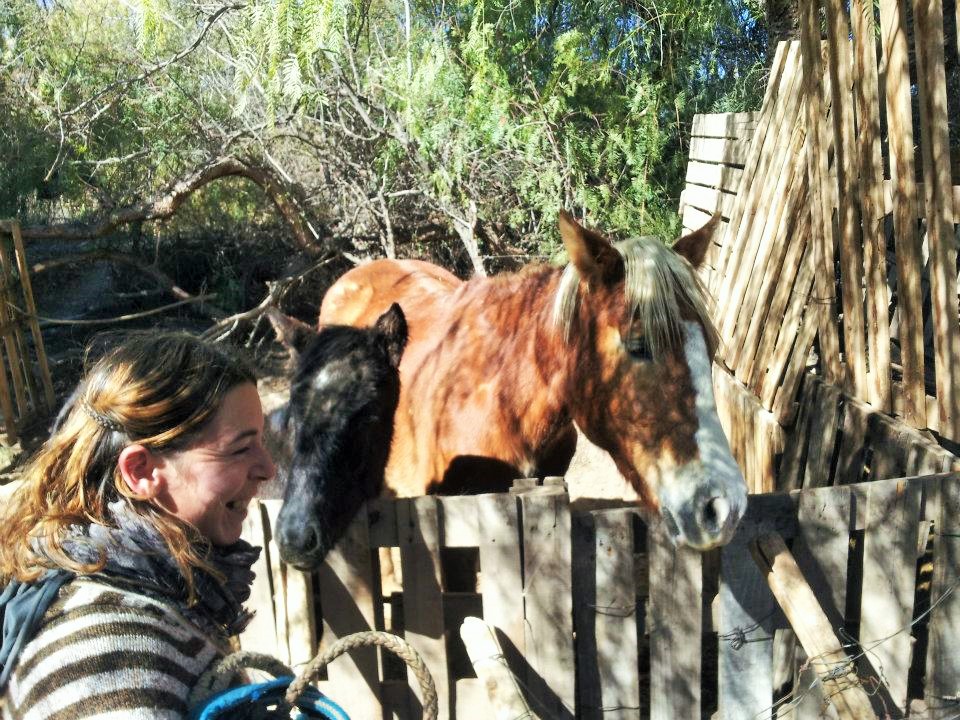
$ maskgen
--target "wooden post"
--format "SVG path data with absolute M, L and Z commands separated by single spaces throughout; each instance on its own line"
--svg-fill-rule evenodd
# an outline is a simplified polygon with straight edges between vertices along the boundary
M 766 577 L 769 586 L 792 626 L 811 663 L 825 685 L 840 717 L 858 720 L 876 717 L 867 694 L 851 662 L 836 636 L 826 615 L 803 576 L 780 535 L 774 531 L 759 536 L 751 545 L 751 551 L 757 564 Z M 846 668 L 841 676 L 838 668 Z
M 496 720 L 537 720 L 523 696 L 521 692 L 516 678 L 507 663 L 493 626 L 476 617 L 466 617 L 461 625 L 460 634 L 477 675 L 484 685 Z M 476 707 L 471 709 L 474 716 L 491 717 Z

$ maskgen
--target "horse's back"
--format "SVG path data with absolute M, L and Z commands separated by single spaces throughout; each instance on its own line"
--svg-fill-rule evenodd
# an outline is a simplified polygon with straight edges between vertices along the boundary
M 424 261 L 382 259 L 361 265 L 345 273 L 329 288 L 322 302 L 319 317 L 319 324 L 344 324 L 358 326 L 370 325 L 395 302 L 399 303 L 411 325 L 416 326 L 418 317 L 429 312 L 436 302 L 461 285 L 462 281 L 445 269 Z

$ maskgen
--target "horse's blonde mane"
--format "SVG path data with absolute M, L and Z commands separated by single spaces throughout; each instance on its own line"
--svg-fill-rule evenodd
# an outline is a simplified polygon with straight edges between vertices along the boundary
M 687 308 L 703 326 L 708 347 L 716 347 L 717 334 L 707 309 L 706 293 L 697 275 L 687 260 L 671 250 L 655 237 L 645 236 L 617 243 L 613 246 L 623 259 L 625 271 L 624 288 L 629 319 L 635 318 L 654 358 L 661 357 L 663 353 L 681 346 L 683 339 L 681 308 Z M 565 340 L 569 340 L 577 304 L 580 276 L 575 266 L 568 264 L 564 270 L 554 299 L 553 320 Z

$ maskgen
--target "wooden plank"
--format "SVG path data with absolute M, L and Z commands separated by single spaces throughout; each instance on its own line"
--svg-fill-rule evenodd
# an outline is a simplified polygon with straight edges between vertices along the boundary
M 16 403 L 16 415 L 11 414 L 11 419 L 15 417 L 18 424 L 30 414 L 30 408 L 27 398 L 27 393 L 24 381 L 23 364 L 18 346 L 16 334 L 18 330 L 16 319 L 13 315 L 10 306 L 14 302 L 9 292 L 13 286 L 10 263 L 4 240 L 0 237 L 0 306 L 0 318 L 7 322 L 6 330 L 3 334 L 3 340 L 8 362 L 8 369 Z
M 765 172 L 761 151 L 771 127 L 775 108 L 775 98 L 784 91 L 780 88 L 784 67 L 795 62 L 796 56 L 795 46 L 788 43 L 778 43 L 770 73 L 763 103 L 756 129 L 751 138 L 748 157 L 743 170 L 741 185 L 747 192 L 741 192 L 727 231 L 725 243 L 717 267 L 717 283 L 709 289 L 712 296 L 722 300 L 725 294 L 729 276 L 735 275 L 739 261 L 738 257 L 741 250 L 740 227 L 746 218 L 748 223 L 756 207 L 755 178 L 764 176 Z M 719 307 L 725 307 L 722 303 L 718 303 Z
M 851 0 L 851 17 L 854 45 L 854 92 L 858 118 L 857 155 L 859 161 L 860 195 L 866 287 L 866 321 L 868 358 L 869 364 L 868 397 L 870 404 L 885 412 L 891 411 L 889 322 L 887 317 L 890 300 L 886 268 L 886 242 L 883 223 L 884 209 L 883 185 L 884 177 L 880 139 L 880 106 L 876 50 L 876 28 L 873 2 Z
M 19 435 L 17 419 L 13 408 L 13 404 L 8 381 L 6 367 L 10 360 L 5 357 L 2 351 L 0 351 L 0 410 L 3 414 L 5 436 L 7 444 L 11 446 L 17 442 Z
M 808 374 L 803 377 L 799 398 L 799 410 L 795 421 L 787 434 L 784 452 L 781 461 L 779 480 L 779 490 L 784 491 L 798 490 L 803 487 L 807 462 L 806 458 L 809 443 L 811 415 L 814 410 L 814 401 L 820 380 Z
M 930 599 L 932 608 L 928 629 L 927 679 L 925 689 L 926 700 L 929 708 L 940 708 L 951 699 L 955 699 L 960 688 L 960 653 L 956 653 L 956 640 L 960 635 L 960 594 L 957 590 L 957 584 L 960 580 L 960 501 L 960 474 L 941 480 L 937 497 L 939 508 L 934 530 L 934 566 Z
M 753 371 L 748 385 L 757 394 L 765 408 L 770 409 L 775 392 L 781 380 L 789 355 L 789 349 L 794 343 L 809 296 L 815 273 L 813 251 L 809 240 L 809 213 L 803 212 L 795 229 L 794 240 L 789 247 L 776 283 L 776 290 L 769 303 L 768 322 L 762 324 L 762 334 L 752 359 Z
M 831 623 L 779 534 L 769 533 L 761 536 L 751 546 L 755 561 L 765 574 L 768 583 L 825 687 L 832 703 L 836 708 L 840 718 L 854 720 L 875 717 L 868 694 L 832 628 Z M 848 668 L 841 676 L 837 668 Z
M 326 651 L 335 641 L 352 633 L 376 629 L 376 600 L 379 594 L 377 589 L 380 579 L 374 568 L 366 513 L 361 512 L 348 527 L 344 535 L 330 552 L 317 572 L 317 584 L 323 615 L 323 631 L 319 651 Z M 349 708 L 352 716 L 370 718 L 381 718 L 380 683 L 381 679 L 376 649 L 371 646 L 354 650 L 332 662 L 327 668 L 331 697 L 339 703 Z
M 896 245 L 898 311 L 900 319 L 900 340 L 905 396 L 905 415 L 907 422 L 916 427 L 926 427 L 924 378 L 922 297 L 920 280 L 922 265 L 921 246 L 915 220 L 917 203 L 914 162 L 914 134 L 911 110 L 911 85 L 908 60 L 907 25 L 903 0 L 880 0 L 881 45 L 883 53 L 890 173 L 894 186 L 894 205 L 893 220 Z
M 518 718 L 536 718 L 521 690 L 520 685 L 513 670 L 505 660 L 497 629 L 492 625 L 477 617 L 466 617 L 463 622 L 459 633 L 466 648 L 472 665 L 485 687 L 489 704 L 493 710 L 492 717 L 498 720 L 514 720 Z
M 874 667 L 882 670 L 892 701 L 901 713 L 906 712 L 908 671 L 911 663 L 912 647 L 910 632 L 899 632 L 910 625 L 913 611 L 917 537 L 920 507 L 920 484 L 905 479 L 870 483 L 867 487 L 866 523 L 864 541 L 863 587 L 871 590 L 864 593 L 861 605 L 860 644 L 869 654 Z
M 778 131 L 796 119 L 799 96 L 797 90 L 800 74 L 797 69 L 796 52 L 792 50 L 789 57 L 792 61 L 785 67 L 778 100 L 773 111 L 773 122 L 778 132 L 768 136 L 769 142 L 762 144 L 760 165 L 746 194 L 738 195 L 738 201 L 754 203 L 748 223 L 740 222 L 736 235 L 729 238 L 737 245 L 736 261 L 725 269 L 727 276 L 718 296 L 718 307 L 727 309 L 718 326 L 722 338 L 726 341 L 733 336 L 747 285 L 755 272 L 761 272 L 766 253 L 763 248 L 763 238 L 770 207 L 781 209 L 784 193 L 781 179 L 784 169 L 785 154 L 795 138 L 793 134 Z M 775 188 L 773 198 L 768 197 L 771 187 Z
M 545 486 L 519 495 L 522 516 L 523 540 L 524 652 L 529 668 L 526 684 L 532 695 L 540 701 L 534 709 L 544 718 L 572 718 L 575 704 L 575 674 L 571 571 L 571 527 L 568 495 L 562 486 Z
M 501 494 L 476 495 L 476 504 L 480 530 L 479 554 L 481 571 L 480 590 L 483 597 L 484 620 L 496 626 L 505 636 L 516 652 L 523 654 L 525 649 L 523 603 L 519 601 L 523 588 L 517 497 Z M 512 649 L 505 643 L 504 649 L 509 661 Z M 526 675 L 520 674 L 520 680 L 526 683 Z
M 596 534 L 593 514 L 579 511 L 571 516 L 573 605 L 574 625 L 576 635 L 577 717 L 586 720 L 602 720 L 603 716 L 600 686 L 599 665 L 597 661 L 596 612 L 596 573 L 597 551 L 595 539 Z
M 858 483 L 863 479 L 868 427 L 867 418 L 853 403 L 844 402 L 841 415 L 840 447 L 838 453 L 838 457 L 835 481 L 839 485 Z
M 701 705 L 701 646 L 697 640 L 702 634 L 702 554 L 687 548 L 677 548 L 660 521 L 651 524 L 648 529 L 649 572 L 651 579 L 647 628 L 650 650 L 650 720 L 672 720 L 676 718 L 699 718 Z
M 760 289 L 764 278 L 778 274 L 786 249 L 786 228 L 791 225 L 799 203 L 799 190 L 803 185 L 797 178 L 803 174 L 802 151 L 805 133 L 799 122 L 795 127 L 791 137 L 783 133 L 787 143 L 778 143 L 776 151 L 780 167 L 772 193 L 766 200 L 762 219 L 755 223 L 757 231 L 757 247 L 753 267 L 745 274 L 742 294 L 732 293 L 729 300 L 740 304 L 742 309 L 739 317 L 731 329 L 728 357 L 729 363 L 737 365 L 737 375 L 742 381 L 749 378 L 749 367 L 740 365 L 747 333 L 753 326 L 755 335 L 760 324 L 766 316 L 768 304 L 759 302 Z M 791 105 L 786 112 L 796 112 L 796 107 Z M 753 343 L 745 352 L 750 355 L 753 348 Z
M 950 144 L 944 61 L 943 6 L 941 0 L 913 0 L 915 36 L 924 40 L 915 44 L 922 131 L 921 142 L 927 225 L 927 239 L 930 255 L 930 281 L 936 379 L 940 432 L 948 438 L 960 441 L 960 384 L 956 376 L 960 363 L 960 320 L 958 316 L 957 255 L 954 225 L 960 218 L 953 215 L 951 192 Z
M 720 647 L 718 681 L 720 710 L 725 720 L 751 719 L 768 713 L 772 703 L 773 669 L 772 651 L 774 626 L 772 619 L 774 602 L 764 580 L 750 556 L 746 533 L 742 533 L 721 550 L 722 565 L 719 597 L 720 606 L 719 629 Z
M 843 373 L 840 363 L 840 351 L 836 323 L 834 280 L 832 269 L 834 265 L 828 159 L 828 136 L 825 130 L 826 115 L 821 88 L 823 80 L 818 3 L 814 0 L 806 0 L 800 4 L 800 33 L 802 49 L 803 85 L 807 121 L 806 152 L 811 214 L 811 240 L 813 245 L 815 267 L 822 269 L 815 276 L 818 298 L 823 310 L 818 313 L 821 355 L 825 377 L 836 385 L 843 385 Z
M 243 523 L 242 537 L 248 542 L 263 549 L 253 566 L 255 577 L 251 590 L 248 606 L 256 611 L 249 624 L 239 638 L 242 649 L 267 654 L 277 658 L 281 657 L 276 631 L 276 623 L 272 595 L 272 588 L 269 561 L 270 554 L 269 547 L 270 541 L 269 526 L 261 501 L 254 501 L 249 507 L 249 512 Z
M 822 331 L 823 325 L 822 321 L 818 322 L 818 316 L 827 312 L 826 307 L 815 305 L 809 305 L 806 311 L 798 333 L 783 371 L 783 379 L 779 387 L 775 389 L 770 410 L 782 425 L 788 425 L 794 411 L 794 400 L 798 384 L 806 366 L 807 358 L 817 332 Z
M 684 188 L 682 202 L 712 213 L 719 210 L 722 217 L 727 218 L 731 216 L 736 199 L 736 195 L 696 185 L 689 185 Z
M 477 678 L 457 679 L 455 686 L 456 702 L 455 717 L 461 720 L 477 717 L 489 717 L 493 711 L 489 701 L 486 689 L 483 682 Z
M 629 510 L 593 511 L 595 531 L 596 574 L 595 630 L 597 661 L 603 717 L 639 718 L 641 710 L 638 657 L 637 625 L 637 603 L 635 592 L 633 550 L 634 545 L 633 524 L 635 513 Z
M 286 606 L 286 584 L 284 580 L 284 564 L 280 558 L 278 545 L 272 540 L 278 514 L 283 502 L 278 499 L 264 499 L 260 501 L 262 512 L 262 521 L 265 527 L 263 534 L 271 540 L 264 547 L 264 552 L 268 554 L 268 567 L 270 574 L 270 583 L 272 594 L 272 606 L 276 637 L 277 657 L 287 665 L 291 664 L 287 639 L 289 635 Z
M 703 162 L 710 162 L 744 166 L 749 146 L 749 142 L 724 138 L 692 137 L 690 141 L 689 157 Z
M 743 170 L 735 167 L 701 162 L 696 160 L 689 160 L 687 167 L 685 180 L 688 185 L 693 184 L 720 189 L 726 192 L 736 194 L 740 191 Z
M 439 718 L 451 718 L 448 664 L 445 637 L 440 556 L 441 542 L 437 499 L 431 495 L 426 497 L 397 499 L 396 504 L 398 536 L 402 564 L 405 638 L 419 652 L 434 678 L 438 696 Z M 417 701 L 422 703 L 422 693 L 412 671 L 408 671 L 408 679 Z M 360 713 L 359 717 L 374 716 Z
M 858 202 L 860 196 L 857 165 L 851 154 L 856 150 L 853 105 L 850 89 L 852 84 L 851 65 L 850 28 L 842 0 L 827 0 L 826 13 L 829 38 L 829 68 L 831 79 L 831 117 L 833 121 L 834 172 L 837 178 L 842 314 L 844 333 L 843 357 L 852 385 L 853 394 L 860 398 L 867 398 L 865 336 L 863 304 L 864 271 L 860 230 L 861 221 Z
M 691 136 L 731 138 L 743 138 L 744 129 L 755 124 L 759 113 L 753 112 L 742 112 L 740 113 L 704 113 L 695 115 L 691 127 Z
M 48 410 L 53 410 L 55 401 L 54 392 L 46 353 L 38 322 L 35 302 L 20 227 L 18 222 L 13 222 L 11 229 L 26 312 L 29 316 L 28 322 L 34 342 L 41 382 L 43 387 L 45 404 Z
M 805 477 L 803 487 L 810 488 L 832 485 L 831 467 L 837 436 L 837 431 L 841 393 L 836 387 L 821 381 L 816 394 L 811 419 Z
M 481 541 L 481 536 L 475 496 L 437 496 L 443 520 L 443 536 L 442 541 L 443 547 L 455 548 L 478 547 Z

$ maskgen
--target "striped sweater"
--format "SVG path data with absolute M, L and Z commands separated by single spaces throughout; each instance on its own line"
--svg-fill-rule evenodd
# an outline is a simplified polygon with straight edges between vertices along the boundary
M 64 585 L 55 603 L 48 609 L 38 633 L 22 652 L 0 703 L 2 720 L 181 720 L 186 716 L 188 695 L 204 670 L 229 651 L 223 638 L 212 637 L 181 615 L 172 604 L 83 577 Z

